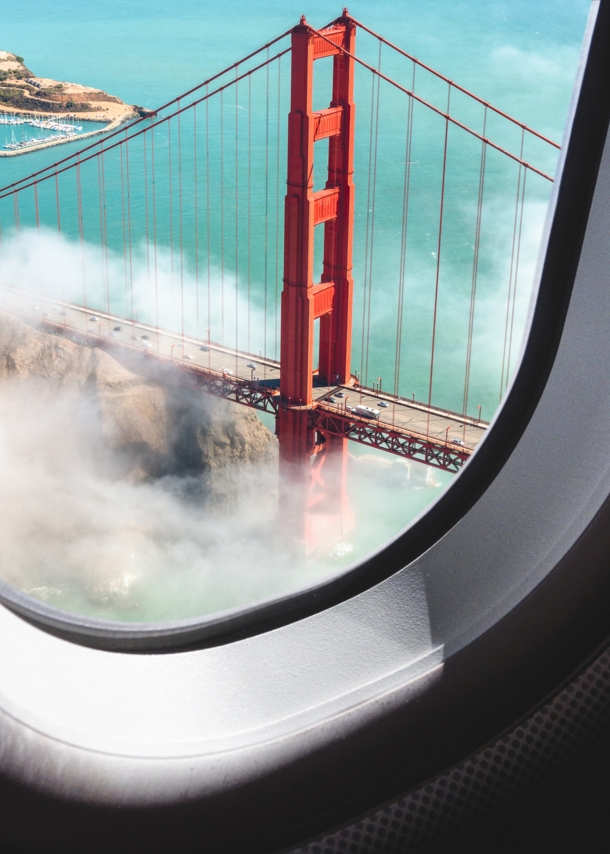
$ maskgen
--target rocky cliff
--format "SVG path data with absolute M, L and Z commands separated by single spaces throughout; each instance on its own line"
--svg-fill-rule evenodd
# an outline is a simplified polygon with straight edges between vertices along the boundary
M 104 443 L 112 452 L 114 476 L 136 479 L 151 479 L 168 475 L 197 476 L 218 499 L 231 492 L 230 481 L 226 474 L 235 464 L 251 464 L 272 460 L 277 453 L 277 440 L 251 410 L 179 386 L 174 369 L 160 371 L 143 359 L 126 367 L 110 354 L 96 347 L 82 346 L 60 336 L 41 331 L 9 313 L 0 311 L 0 388 L 17 382 L 30 385 L 39 399 L 43 418 L 45 396 L 79 391 L 88 402 Z M 223 478 L 214 477 L 222 470 Z

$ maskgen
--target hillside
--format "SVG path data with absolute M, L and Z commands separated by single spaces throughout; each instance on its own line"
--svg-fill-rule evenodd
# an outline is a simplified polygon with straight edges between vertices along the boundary
M 112 457 L 112 476 L 134 480 L 153 479 L 165 476 L 198 476 L 220 497 L 231 491 L 226 477 L 218 478 L 215 486 L 214 474 L 235 465 L 255 464 L 273 459 L 277 453 L 277 440 L 251 410 L 179 386 L 172 371 L 158 372 L 143 360 L 129 369 L 108 353 L 96 347 L 83 346 L 56 335 L 43 332 L 7 312 L 0 312 L 0 391 L 17 383 L 32 389 L 32 395 L 44 418 L 45 399 L 57 400 L 58 396 L 80 394 L 87 404 L 89 416 L 96 426 L 92 435 L 100 435 Z
M 57 81 L 49 78 L 39 77 L 26 66 L 23 57 L 4 51 L 0 51 L 0 110 L 7 112 L 17 112 L 60 114 L 75 114 L 80 119 L 113 122 L 133 114 L 135 108 L 124 103 L 120 98 L 110 95 L 102 90 L 75 83 Z

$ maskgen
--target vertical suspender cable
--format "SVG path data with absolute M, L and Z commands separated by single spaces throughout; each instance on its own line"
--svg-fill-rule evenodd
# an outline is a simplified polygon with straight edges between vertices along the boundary
M 365 371 L 364 373 L 366 342 L 367 338 L 366 333 L 367 301 L 369 284 L 368 279 L 368 262 L 370 231 L 371 205 L 371 193 L 373 162 L 373 145 L 374 125 L 376 78 L 373 73 L 372 79 L 369 137 L 368 155 L 367 206 L 365 232 L 364 266 L 363 275 L 363 297 L 361 351 L 360 374 L 360 383 L 364 383 Z
M 39 230 L 40 226 L 39 210 L 38 187 L 38 182 L 34 181 L 33 189 L 35 209 L 35 217 L 36 229 Z M 41 294 L 43 289 L 41 285 Z M 1 231 L 0 236 L 1 238 Z
M 277 139 L 276 162 L 276 219 L 275 242 L 275 292 L 274 315 L 274 358 L 278 359 L 279 349 L 279 313 L 278 309 L 279 303 L 279 269 L 280 233 L 280 145 L 281 119 L 281 68 L 282 56 L 277 62 Z
M 269 64 L 266 67 L 266 101 L 265 136 L 265 213 L 264 218 L 265 226 L 264 249 L 264 289 L 263 312 L 263 355 L 267 358 L 267 298 L 268 276 L 268 227 L 269 205 L 269 92 L 270 88 L 269 83 Z M 269 57 L 269 49 L 267 49 L 267 60 Z
M 487 146 L 483 141 L 481 151 L 480 169 L 474 244 L 473 251 L 473 263 L 467 341 L 465 374 L 462 413 L 466 417 L 468 409 L 468 405 L 474 322 L 479 261 L 481 229 L 484 193 Z M 483 136 L 485 138 L 487 114 L 487 107 L 484 109 Z
M 173 180 L 172 157 L 171 118 L 167 123 L 168 147 L 168 186 L 169 216 L 170 272 L 171 280 L 171 307 L 172 325 L 174 321 L 174 259 L 173 236 Z
M 235 82 L 235 99 L 236 103 L 235 120 L 235 372 L 237 376 L 238 361 L 237 352 L 239 348 L 239 124 L 238 120 L 239 112 L 239 83 Z
M 224 93 L 222 90 L 220 93 L 220 221 L 221 265 L 221 342 L 224 343 L 225 298 L 224 291 L 225 265 L 225 252 L 224 243 L 225 231 L 224 212 L 225 208 L 224 201 L 224 102 L 223 97 Z
M 14 191 L 13 195 L 14 205 L 14 217 L 17 234 L 20 232 L 20 219 L 19 206 L 18 191 Z
M 61 204 L 60 199 L 59 180 L 56 166 L 55 173 L 56 206 L 58 232 L 61 236 L 61 218 L 60 214 Z M 61 274 L 61 291 L 62 299 L 65 299 L 65 263 L 60 263 Z M 60 242 L 60 256 L 63 256 L 64 252 L 63 243 Z
M 394 387 L 394 395 L 399 396 L 403 325 L 404 297 L 405 288 L 408 223 L 411 170 L 411 160 L 414 100 L 409 96 L 405 152 L 405 164 L 403 184 L 403 202 L 400 257 L 398 292 L 398 300 Z M 416 66 L 413 62 L 412 92 L 415 88 L 415 76 Z
M 198 340 L 200 335 L 199 320 L 199 221 L 198 198 L 197 154 L 197 104 L 193 109 L 193 171 L 194 193 L 194 213 L 195 235 L 195 297 L 196 319 L 196 336 Z
M 366 348 L 365 370 L 364 383 L 368 385 L 369 358 L 370 348 L 370 337 L 373 271 L 374 246 L 376 207 L 377 167 L 379 121 L 380 87 L 381 78 L 377 75 L 377 85 L 375 115 L 375 122 L 373 156 L 372 182 L 371 203 L 370 235 L 368 265 L 368 294 L 367 317 Z M 381 54 L 382 42 L 379 43 L 378 71 L 381 67 Z
M 443 226 L 445 195 L 448 141 L 449 119 L 445 119 L 445 130 L 443 156 L 440 208 L 437 249 L 433 318 L 432 334 L 428 402 L 427 433 L 429 432 L 430 414 L 430 410 L 432 399 L 432 394 L 437 320 L 441 254 Z M 447 114 L 449 114 L 450 107 L 451 87 L 451 83 L 448 83 L 448 90 Z
M 152 317 L 152 296 L 150 262 L 150 245 L 149 222 L 149 208 L 148 185 L 148 169 L 147 132 L 143 136 L 143 171 L 144 193 L 145 229 L 146 256 L 147 268 L 147 290 L 148 314 L 147 323 Z
M 59 183 L 58 179 L 57 168 L 55 168 L 55 180 L 56 202 L 56 213 L 57 225 L 58 233 L 61 233 L 61 225 L 60 204 Z
M 105 283 L 105 291 L 107 311 L 109 314 L 111 304 L 109 278 L 109 259 L 107 217 L 107 209 L 105 183 L 105 159 L 104 152 L 102 149 L 100 153 L 101 173 L 101 196 L 103 227 L 103 256 Z
M 511 249 L 511 253 L 505 322 L 503 349 L 500 383 L 500 391 L 499 400 L 502 400 L 503 393 L 508 381 L 508 371 L 505 376 L 507 354 L 508 338 L 508 332 L 510 320 L 510 313 L 513 285 L 513 280 L 515 265 L 517 236 L 519 213 L 519 203 L 520 199 L 523 168 L 519 163 L 517 185 L 515 201 L 515 208 Z M 524 142 L 524 131 L 522 131 L 520 160 L 522 157 Z
M 61 235 L 60 193 L 59 188 L 59 182 L 58 178 L 57 167 L 55 167 L 55 182 L 56 204 L 56 211 L 58 234 Z M 64 297 L 64 289 L 65 279 L 63 274 L 61 279 L 62 283 L 62 300 Z M 60 252 L 62 251 L 62 247 L 60 242 Z M 61 265 L 62 269 L 63 271 L 63 265 Z
M 247 155 L 248 159 L 247 180 L 247 352 L 251 352 L 251 343 L 250 339 L 251 331 L 251 304 L 250 300 L 251 296 L 251 135 L 252 89 L 251 83 L 252 79 L 252 75 L 248 75 L 248 150 Z
M 155 307 L 155 319 L 157 350 L 159 350 L 159 311 L 158 288 L 158 268 L 157 247 L 156 184 L 155 153 L 155 144 L 154 146 L 155 135 L 154 126 L 151 130 L 151 181 L 152 201 L 153 223 L 153 253 L 154 275 Z
M 328 342 L 327 351 L 327 363 L 328 374 L 326 377 L 326 384 L 330 387 L 333 383 L 332 364 L 333 334 L 332 336 L 333 314 L 331 310 L 327 316 L 327 323 L 331 331 L 327 338 Z M 323 318 L 320 318 L 320 325 L 322 322 Z
M 99 208 L 99 227 L 100 247 L 102 267 L 102 274 L 103 278 L 102 282 L 103 290 L 103 304 L 106 312 L 108 303 L 107 294 L 107 279 L 105 265 L 104 248 L 105 244 L 103 206 L 102 179 L 101 171 L 102 165 L 102 159 L 100 155 L 97 159 L 98 198 Z
M 181 113 L 179 112 L 177 118 L 177 134 L 178 156 L 178 178 L 179 200 L 179 237 L 180 269 L 180 302 L 182 349 L 184 355 L 184 334 L 185 336 L 184 321 L 185 316 L 184 309 L 184 267 L 183 236 L 183 204 L 182 181 L 182 158 L 181 135 Z
M 82 201 L 82 190 L 80 164 L 80 160 L 78 158 L 75 168 L 77 192 L 77 208 L 79 235 L 79 239 L 81 251 L 82 282 L 83 284 L 83 299 L 85 308 L 87 308 L 87 289 L 86 278 L 85 257 L 84 234 L 83 212 Z
M 206 167 L 206 215 L 207 245 L 206 249 L 207 257 L 207 311 L 208 333 L 208 345 L 211 335 L 211 267 L 210 246 L 211 242 L 210 235 L 210 175 L 209 152 L 209 103 L 207 98 L 205 102 L 206 110 L 206 124 L 205 147 L 206 153 L 205 157 Z M 206 95 L 209 90 L 206 84 Z M 208 360 L 211 358 L 208 351 Z
M 509 339 L 507 365 L 506 380 L 507 385 L 510 377 L 511 364 L 512 346 L 517 289 L 519 268 L 522 231 L 525 195 L 527 170 L 524 170 L 521 199 L 517 245 L 512 305 Z
M 127 243 L 125 219 L 125 200 L 124 177 L 123 152 L 123 146 L 119 145 L 120 164 L 121 186 L 121 215 L 123 242 L 123 260 L 124 272 L 125 298 L 127 298 L 128 285 L 127 266 Z M 124 311 L 127 311 L 127 306 L 125 305 Z
M 40 228 L 39 208 L 38 191 L 38 182 L 35 180 L 33 188 L 35 207 L 35 217 L 36 229 Z
M 131 213 L 130 171 L 129 154 L 129 146 L 126 132 L 125 146 L 126 174 L 127 208 L 127 228 L 128 242 L 129 264 L 130 309 L 131 317 L 132 322 L 136 319 L 136 314 L 134 306 L 133 260 L 132 255 L 132 236 Z

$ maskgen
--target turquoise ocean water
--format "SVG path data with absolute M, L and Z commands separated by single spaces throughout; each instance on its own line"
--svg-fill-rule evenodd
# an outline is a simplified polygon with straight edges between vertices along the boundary
M 211 224 L 211 257 L 192 248 L 197 225 L 192 217 L 179 224 L 172 206 L 159 202 L 156 245 L 171 298 L 163 303 L 161 325 L 176 325 L 185 298 L 177 283 L 186 281 L 187 329 L 248 350 L 278 356 L 277 296 L 281 287 L 281 214 L 285 160 L 283 146 L 288 105 L 287 62 L 225 98 L 222 124 L 217 101 L 195 117 L 200 147 L 207 127 L 212 163 L 209 191 L 217 198 L 223 188 L 228 198 L 224 221 Z M 411 201 L 406 271 L 400 275 L 401 229 L 408 108 L 407 99 L 384 84 L 377 95 L 366 71 L 357 70 L 357 106 L 354 367 L 368 384 L 377 378 L 404 396 L 427 400 L 444 122 L 416 106 L 410 160 Z M 152 108 L 176 96 L 290 27 L 303 14 L 318 27 L 340 14 L 342 8 L 321 0 L 249 3 L 178 2 L 172 6 L 153 0 L 99 2 L 26 0 L 3 10 L 0 48 L 22 55 L 35 74 L 96 86 L 127 101 Z M 443 74 L 552 139 L 561 142 L 589 6 L 588 0 L 461 0 L 408 0 L 370 3 L 351 3 L 349 13 Z M 454 410 L 462 410 L 466 330 L 472 277 L 473 233 L 480 164 L 480 142 L 452 131 L 447 180 L 433 403 Z M 502 347 L 518 175 L 516 165 L 493 153 L 488 154 L 468 411 L 491 419 L 510 373 Z M 359 525 L 348 550 L 334 558 L 340 565 L 377 547 L 425 508 L 452 476 L 421 471 L 407 480 L 390 458 L 354 446 L 349 488 Z M 110 297 L 116 314 L 127 308 L 125 282 L 119 269 L 125 236 L 111 225 L 106 238 L 117 259 L 107 263 L 105 284 L 95 223 L 99 204 L 95 173 L 83 168 L 84 228 L 89 254 L 88 299 L 101 308 Z M 523 329 L 550 184 L 532 175 L 523 207 L 520 269 L 513 318 L 512 370 Z M 123 617 L 138 619 L 212 611 L 283 587 L 276 581 L 235 594 L 198 596 L 194 605 L 178 586 L 148 598 L 144 615 L 124 610 Z M 175 121 L 169 138 L 166 129 L 155 134 L 155 145 L 170 152 L 157 176 L 158 198 L 176 175 L 184 175 L 185 206 L 193 212 L 202 202 L 188 180 L 196 167 L 190 125 L 182 124 L 181 149 L 177 149 Z M 491 117 L 454 95 L 452 113 L 518 153 L 519 134 Z M 0 186 L 15 181 L 76 149 L 77 143 L 0 161 Z M 133 264 L 150 267 L 151 237 L 143 217 L 149 203 L 137 189 L 137 175 L 133 181 Z M 118 210 L 122 163 L 108 155 L 106 191 L 109 209 Z M 524 156 L 552 175 L 557 154 L 541 144 L 526 142 Z M 60 248 L 61 285 L 76 299 L 81 280 L 70 275 L 73 246 Z M 446 88 L 420 74 L 417 90 L 431 102 L 446 107 Z M 410 86 L 412 67 L 384 53 L 381 70 Z M 378 99 L 380 129 L 374 185 L 369 178 L 371 128 Z M 153 320 L 149 276 L 140 276 L 138 300 L 140 318 Z M 74 207 L 62 206 L 62 229 L 77 243 L 79 227 Z M 376 45 L 359 34 L 358 53 L 374 65 L 379 61 Z M 251 193 L 250 214 L 231 205 L 237 184 Z M 54 195 L 40 192 L 41 218 L 53 227 Z M 325 72 L 321 66 L 315 107 L 326 107 Z M 278 178 L 270 198 L 264 199 L 265 170 Z M 214 293 L 206 309 L 208 281 L 201 272 L 210 261 Z M 248 296 L 256 319 L 245 327 L 246 267 Z M 396 335 L 401 341 L 401 374 L 395 374 Z M 73 607 L 105 613 L 115 612 L 78 601 Z M 27 206 L 21 210 L 21 227 L 33 224 Z M 375 211 L 375 254 L 371 253 L 371 212 Z M 221 245 L 226 271 L 220 299 Z M 251 228 L 251 251 L 246 258 L 245 228 Z M 129 152 L 133 162 L 144 151 L 135 144 Z M 402 298 L 403 320 L 397 333 L 397 310 Z M 226 161 L 219 160 L 221 126 Z M 246 158 L 246 132 L 254 157 Z M 367 309 L 368 290 L 373 286 L 372 309 Z M 5 271 L 16 260 L 3 255 Z M 178 230 L 184 251 L 176 249 Z

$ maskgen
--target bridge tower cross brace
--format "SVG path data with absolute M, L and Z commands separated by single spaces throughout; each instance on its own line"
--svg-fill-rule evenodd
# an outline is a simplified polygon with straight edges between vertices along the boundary
M 288 126 L 287 192 L 285 206 L 284 277 L 281 306 L 281 400 L 278 417 L 281 475 L 292 484 L 293 499 L 299 500 L 298 480 L 305 489 L 321 478 L 312 475 L 311 457 L 320 446 L 310 425 L 310 413 L 313 403 L 314 364 L 314 321 L 320 317 L 318 364 L 318 377 L 327 385 L 350 382 L 353 289 L 352 254 L 354 207 L 354 134 L 355 106 L 353 98 L 354 62 L 339 47 L 354 55 L 356 27 L 344 9 L 344 15 L 318 35 L 303 20 L 292 32 L 291 102 Z M 333 460 L 326 465 L 333 470 L 334 505 L 345 504 L 345 469 L 347 454 L 347 439 L 328 436 L 323 438 L 325 455 Z M 315 60 L 331 56 L 333 60 L 332 100 L 328 109 L 313 111 L 313 77 Z M 316 141 L 328 138 L 328 174 L 325 188 L 314 192 L 314 151 Z M 317 226 L 324 229 L 323 265 L 319 282 L 314 277 L 314 231 Z

